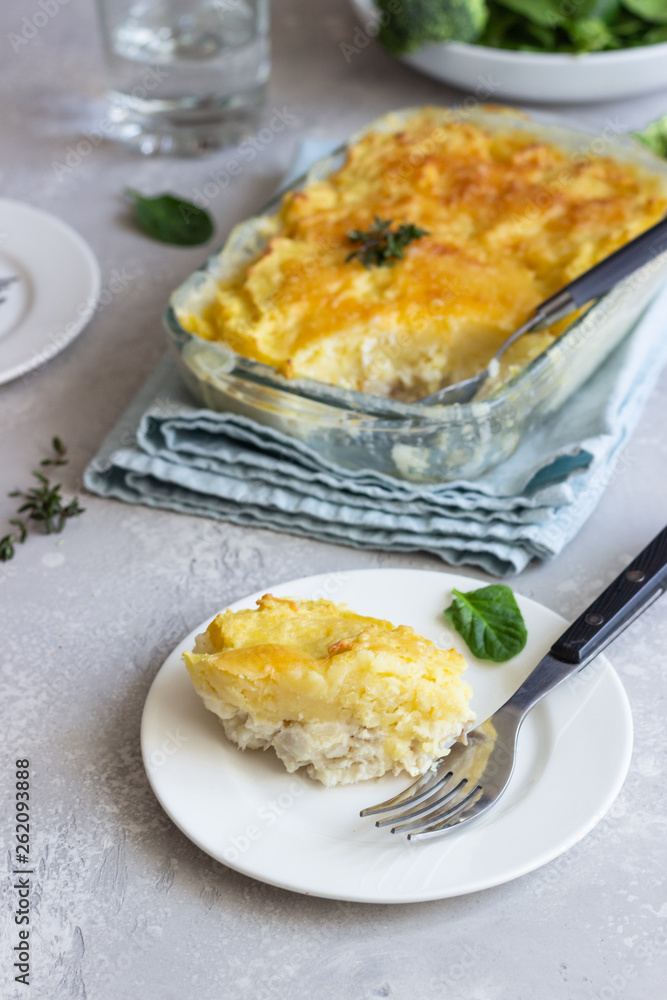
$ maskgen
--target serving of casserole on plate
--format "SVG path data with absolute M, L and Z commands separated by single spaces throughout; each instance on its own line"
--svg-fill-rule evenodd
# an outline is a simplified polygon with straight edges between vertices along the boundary
M 258 880 L 313 895 L 377 903 L 402 902 L 444 898 L 497 885 L 539 867 L 573 845 L 599 821 L 616 797 L 627 773 L 632 747 L 632 723 L 628 701 L 620 681 L 605 656 L 601 654 L 588 677 L 560 686 L 525 719 L 513 781 L 491 817 L 444 842 L 434 841 L 408 847 L 402 838 L 392 838 L 358 815 L 362 808 L 403 791 L 410 780 L 405 773 L 327 787 L 299 771 L 289 774 L 272 751 L 240 750 L 224 736 L 220 722 L 197 694 L 182 660 L 210 621 L 210 617 L 180 642 L 155 676 L 144 708 L 141 730 L 142 753 L 151 787 L 168 815 L 195 844 L 221 862 Z M 337 582 L 336 598 L 365 616 L 403 622 L 446 652 L 452 645 L 464 655 L 468 665 L 465 675 L 473 691 L 471 707 L 479 719 L 488 718 L 517 688 L 567 625 L 558 614 L 517 593 L 528 632 L 527 647 L 499 669 L 477 660 L 446 624 L 442 612 L 452 588 L 469 589 L 473 579 L 445 572 L 385 568 L 345 571 Z M 314 594 L 329 593 L 331 574 L 270 584 L 274 598 L 311 601 Z M 267 580 L 261 590 L 233 603 L 222 618 L 226 624 L 237 613 L 256 614 L 252 608 L 265 592 Z M 178 737 L 177 750 L 164 736 Z
M 301 439 L 343 466 L 372 468 L 421 482 L 474 476 L 511 454 L 531 421 L 562 404 L 612 350 L 636 320 L 665 275 L 662 256 L 617 287 L 583 315 L 522 339 L 511 349 L 486 398 L 454 407 L 424 407 L 415 400 L 482 369 L 500 344 L 542 300 L 660 219 L 667 208 L 667 166 L 632 140 L 597 141 L 573 130 L 540 124 L 516 113 L 490 108 L 461 113 L 443 108 L 418 108 L 385 115 L 351 138 L 345 151 L 317 162 L 306 179 L 261 215 L 237 226 L 220 252 L 173 294 L 165 322 L 189 385 L 207 407 L 237 411 Z M 379 266 L 360 259 L 353 234 L 367 234 L 380 224 L 416 232 L 395 257 Z
M 325 600 L 301 600 L 264 594 L 257 602 L 257 608 L 219 614 L 183 656 L 194 685 L 207 707 L 221 719 L 227 738 L 243 749 L 272 748 L 290 773 L 306 765 L 309 776 L 330 787 L 406 770 L 412 777 L 423 773 L 472 727 L 475 719 L 467 704 L 472 690 L 461 678 L 466 660 L 454 649 L 440 649 L 406 625 L 395 627 L 385 620 L 359 615 L 347 607 Z

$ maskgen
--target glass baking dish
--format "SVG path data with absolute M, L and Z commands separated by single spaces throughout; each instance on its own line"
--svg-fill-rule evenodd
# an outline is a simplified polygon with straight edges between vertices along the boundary
M 258 220 L 277 211 L 282 191 L 259 215 L 235 228 L 224 247 L 172 293 L 163 321 L 183 377 L 193 396 L 206 408 L 240 414 L 303 442 L 325 459 L 351 470 L 370 469 L 417 483 L 437 483 L 460 479 L 472 480 L 508 458 L 531 427 L 558 409 L 589 377 L 631 329 L 667 277 L 667 251 L 622 282 L 580 316 L 545 351 L 487 397 L 465 404 L 430 406 L 401 402 L 307 379 L 288 379 L 269 366 L 241 356 L 222 343 L 205 340 L 182 329 L 177 314 L 180 309 L 195 311 L 206 305 L 218 280 L 258 256 L 267 242 Z M 443 121 L 459 117 L 492 130 L 521 129 L 579 155 L 607 155 L 637 164 L 667 180 L 667 164 L 629 136 L 599 137 L 561 125 L 550 115 L 531 118 L 517 111 L 479 108 L 470 109 L 442 109 Z M 312 179 L 323 179 L 343 164 L 344 149 L 318 161 L 292 189 L 301 188 Z M 348 140 L 351 145 L 369 130 L 394 129 L 399 121 L 420 109 L 411 108 L 378 118 Z

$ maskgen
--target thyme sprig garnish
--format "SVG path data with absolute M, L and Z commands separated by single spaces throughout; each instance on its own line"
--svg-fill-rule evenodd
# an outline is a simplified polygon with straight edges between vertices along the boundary
M 0 561 L 4 562 L 8 561 L 14 557 L 15 553 L 14 545 L 17 540 L 15 534 L 11 533 L 0 539 Z
M 0 561 L 5 562 L 14 557 L 16 544 L 24 544 L 28 533 L 28 523 L 32 521 L 42 525 L 45 534 L 60 533 L 69 518 L 79 516 L 85 509 L 80 507 L 78 497 L 64 505 L 60 484 L 54 484 L 44 472 L 37 470 L 32 473 L 38 484 L 23 491 L 19 490 L 12 491 L 9 496 L 22 498 L 23 502 L 17 510 L 17 514 L 25 514 L 26 518 L 16 517 L 9 521 L 17 530 L 0 538 Z M 53 456 L 40 461 L 40 469 L 60 467 L 67 464 L 66 447 L 57 436 L 52 439 Z
M 367 231 L 359 230 L 348 231 L 347 237 L 351 242 L 361 244 L 358 249 L 351 252 L 346 258 L 346 263 L 356 258 L 368 269 L 373 266 L 393 266 L 396 261 L 403 258 L 403 250 L 410 242 L 430 234 L 426 231 L 411 223 L 401 225 L 395 230 L 391 230 L 392 220 L 383 220 L 375 216 L 373 225 Z
M 66 447 L 58 436 L 52 439 L 52 447 L 54 451 L 54 457 L 43 459 L 40 463 L 40 467 L 61 466 L 68 463 L 68 459 L 65 458 L 66 452 Z

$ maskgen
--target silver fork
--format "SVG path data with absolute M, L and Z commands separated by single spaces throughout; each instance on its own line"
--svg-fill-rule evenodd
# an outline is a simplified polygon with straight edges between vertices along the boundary
M 509 700 L 488 719 L 468 734 L 467 745 L 458 742 L 449 753 L 399 795 L 380 804 L 363 810 L 360 816 L 373 816 L 387 812 L 392 814 L 376 822 L 377 827 L 391 826 L 391 833 L 407 833 L 408 840 L 424 840 L 439 837 L 485 814 L 496 802 L 507 787 L 514 769 L 517 738 L 522 721 L 537 702 L 565 679 L 584 667 L 662 594 L 667 586 L 667 526 L 648 545 L 560 637 Z
M 589 269 L 539 305 L 530 319 L 510 336 L 498 349 L 489 363 L 481 372 L 464 380 L 445 387 L 419 400 L 420 404 L 435 405 L 465 403 L 473 399 L 507 349 L 521 337 L 528 333 L 543 329 L 607 292 L 620 281 L 667 249 L 667 218 L 662 220 Z

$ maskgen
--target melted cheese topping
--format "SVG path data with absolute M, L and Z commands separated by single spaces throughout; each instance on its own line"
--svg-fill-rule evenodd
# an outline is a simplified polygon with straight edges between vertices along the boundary
M 406 769 L 411 774 L 420 774 L 469 728 L 474 718 L 468 706 L 471 688 L 460 679 L 466 663 L 454 649 L 443 651 L 405 625 L 395 628 L 390 622 L 364 617 L 331 602 L 281 599 L 266 594 L 255 609 L 219 614 L 198 641 L 194 652 L 183 655 L 194 685 L 208 707 L 222 718 L 227 735 L 241 747 L 273 747 L 290 772 L 306 764 L 311 775 L 329 785 Z
M 608 157 L 570 153 L 517 130 L 491 132 L 471 123 L 443 122 L 442 110 L 426 108 L 395 133 L 371 132 L 349 149 L 345 165 L 325 181 L 310 183 L 304 190 L 286 195 L 278 214 L 264 221 L 269 240 L 265 252 L 227 285 L 218 287 L 214 301 L 199 314 L 180 311 L 179 320 L 186 329 L 208 339 L 224 341 L 241 355 L 272 365 L 288 376 L 302 376 L 353 389 L 412 400 L 481 370 L 508 335 L 519 326 L 541 301 L 661 218 L 667 207 L 664 179 Z M 425 228 L 429 235 L 411 243 L 395 266 L 365 269 L 359 261 L 344 260 L 354 247 L 347 235 L 353 229 L 368 230 L 375 216 Z M 505 378 L 538 354 L 572 321 L 567 318 L 547 331 L 525 336 L 504 356 L 500 378 Z

